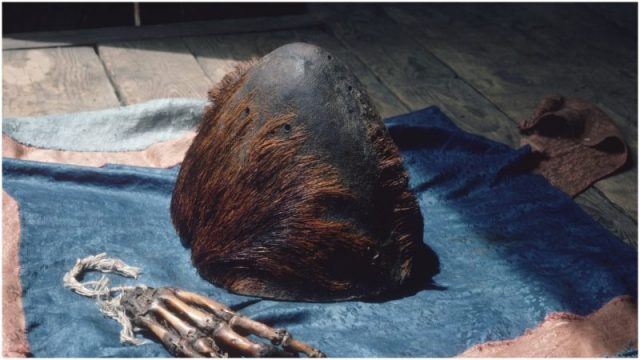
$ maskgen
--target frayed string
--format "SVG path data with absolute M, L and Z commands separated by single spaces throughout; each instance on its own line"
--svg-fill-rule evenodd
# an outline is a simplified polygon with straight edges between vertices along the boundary
M 100 311 L 105 315 L 115 320 L 121 324 L 120 339 L 121 343 L 127 343 L 135 345 L 142 345 L 149 341 L 137 339 L 134 333 L 135 329 L 130 319 L 127 315 L 121 303 L 124 291 L 133 290 L 137 288 L 147 289 L 146 285 L 124 286 L 109 288 L 109 280 L 104 274 L 98 281 L 89 281 L 81 282 L 77 279 L 84 273 L 90 271 L 97 271 L 105 273 L 115 273 L 125 277 L 133 278 L 137 278 L 141 271 L 139 268 L 130 266 L 118 259 L 108 257 L 107 253 L 102 253 L 94 256 L 89 256 L 82 259 L 78 259 L 75 265 L 63 276 L 63 283 L 65 287 L 80 295 L 96 299 Z M 114 296 L 113 293 L 120 293 Z

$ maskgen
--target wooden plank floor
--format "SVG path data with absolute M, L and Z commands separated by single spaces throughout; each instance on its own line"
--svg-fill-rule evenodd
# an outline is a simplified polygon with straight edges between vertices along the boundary
M 201 97 L 206 94 L 212 83 L 187 48 L 181 39 L 157 39 L 152 40 L 135 41 L 101 44 L 97 45 L 98 53 L 103 61 L 110 77 L 113 81 L 115 88 L 124 104 L 133 104 L 159 98 L 186 97 Z
M 637 100 L 636 64 L 623 59 L 631 57 L 629 52 L 635 50 L 624 47 L 616 53 L 591 47 L 580 42 L 575 46 L 569 46 L 578 40 L 562 39 L 563 29 L 556 29 L 556 22 L 548 24 L 562 41 L 554 42 L 555 38 L 544 36 L 545 32 L 531 31 L 539 41 L 531 41 L 526 33 L 515 31 L 511 25 L 523 14 L 518 11 L 509 11 L 514 6 L 501 6 L 500 22 L 491 21 L 486 12 L 480 11 L 476 6 L 432 6 L 406 7 L 390 6 L 386 11 L 439 58 L 516 122 L 529 117 L 539 98 L 552 92 L 586 99 L 605 108 L 624 135 L 633 153 L 637 153 Z M 634 164 L 632 170 L 601 181 L 595 186 L 637 221 L 636 209 L 637 197 L 634 190 L 637 186 L 637 169 Z M 545 10 L 556 15 L 555 7 L 535 5 L 527 7 L 526 13 L 533 13 L 528 9 Z M 488 36 L 502 40 L 498 42 L 483 41 Z M 490 12 L 494 17 L 497 12 L 492 8 Z M 579 27 L 574 31 L 581 31 L 583 27 Z
M 20 34 L 3 38 L 3 116 L 29 116 L 106 108 L 168 97 L 206 97 L 206 92 L 239 62 L 263 55 L 283 44 L 294 41 L 305 41 L 321 45 L 346 62 L 367 88 L 383 116 L 387 117 L 434 105 L 439 106 L 463 129 L 515 147 L 519 144 L 517 122 L 530 116 L 539 99 L 550 92 L 579 97 L 597 104 L 608 113 L 623 132 L 635 158 L 637 153 L 637 24 L 635 3 L 610 6 L 602 4 L 399 4 L 355 5 L 351 4 L 311 4 L 308 15 L 291 18 L 228 21 L 161 26 L 157 29 L 115 29 L 39 34 Z M 627 170 L 599 182 L 576 198 L 577 203 L 596 220 L 629 243 L 637 245 L 637 164 L 634 160 Z
M 91 47 L 79 47 L 75 48 L 61 48 L 3 51 L 3 117 L 27 116 L 69 112 L 81 110 L 91 110 L 118 106 L 119 103 L 99 58 Z

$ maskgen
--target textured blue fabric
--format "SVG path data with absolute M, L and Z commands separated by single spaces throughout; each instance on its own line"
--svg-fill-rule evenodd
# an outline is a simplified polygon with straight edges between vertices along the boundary
M 453 356 L 480 342 L 517 337 L 540 322 L 550 311 L 567 311 L 585 315 L 599 308 L 616 295 L 637 294 L 637 252 L 590 219 L 568 196 L 552 187 L 544 178 L 518 171 L 520 162 L 528 153 L 528 148 L 516 149 L 461 131 L 434 106 L 421 111 L 389 119 L 386 123 L 401 152 L 424 217 L 424 240 L 440 258 L 440 272 L 433 279 L 436 286 L 386 300 L 331 303 L 303 303 L 260 300 L 241 309 L 243 313 L 263 322 L 288 329 L 298 338 L 317 346 L 331 356 L 357 357 L 398 356 Z M 105 251 L 145 271 L 138 281 L 153 286 L 177 286 L 204 294 L 233 306 L 253 299 L 231 294 L 201 280 L 189 263 L 189 250 L 182 247 L 171 225 L 168 208 L 177 169 L 149 169 L 118 166 L 91 168 L 4 159 L 4 188 L 19 202 L 22 233 L 20 255 L 24 305 L 31 351 L 37 356 L 168 356 L 158 343 L 135 347 L 118 344 L 118 324 L 100 315 L 93 301 L 62 288 L 62 276 L 78 258 Z M 125 282 L 114 276 L 113 283 Z
M 638 353 L 637 349 L 630 349 L 632 350 L 627 350 L 622 352 L 615 355 L 615 357 L 622 358 L 638 358 Z

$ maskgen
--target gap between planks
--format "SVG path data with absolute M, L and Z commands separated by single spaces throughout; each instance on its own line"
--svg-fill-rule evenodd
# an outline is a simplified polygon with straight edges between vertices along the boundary
M 118 101 L 120 106 L 122 106 L 126 105 L 124 101 L 121 93 L 119 92 L 117 87 L 111 75 L 110 75 L 106 65 L 103 60 L 100 56 L 97 45 L 95 45 L 92 47 L 101 64 L 109 82 Z
M 71 48 L 36 49 L 8 51 L 3 51 L 3 117 L 14 117 L 48 115 L 61 113 L 94 110 L 120 106 L 118 100 L 104 68 L 94 50 L 89 47 L 75 47 Z

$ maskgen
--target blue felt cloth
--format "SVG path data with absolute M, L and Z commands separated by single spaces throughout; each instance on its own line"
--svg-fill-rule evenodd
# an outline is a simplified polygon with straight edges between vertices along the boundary
M 637 294 L 637 252 L 593 221 L 570 198 L 550 185 L 544 178 L 519 171 L 520 160 L 528 154 L 528 148 L 516 150 L 460 130 L 434 106 L 417 112 L 386 120 L 389 130 L 401 149 L 412 187 L 417 194 L 424 219 L 424 240 L 440 258 L 440 272 L 433 279 L 437 286 L 409 295 L 376 302 L 304 303 L 260 300 L 243 308 L 241 312 L 258 320 L 290 330 L 296 337 L 317 347 L 331 356 L 453 356 L 478 343 L 515 337 L 538 324 L 550 311 L 568 311 L 580 314 L 591 313 L 616 295 Z M 3 159 L 4 187 L 19 203 L 22 234 L 20 253 L 21 276 L 29 342 L 35 356 L 168 356 L 158 342 L 138 347 L 119 345 L 117 323 L 100 315 L 93 301 L 62 288 L 62 277 L 80 257 L 106 252 L 144 270 L 139 281 L 152 286 L 178 286 L 207 295 L 230 305 L 242 304 L 252 298 L 234 295 L 208 284 L 197 275 L 189 260 L 189 250 L 182 247 L 170 222 L 168 207 L 177 169 L 150 169 L 119 166 L 93 168 Z M 115 283 L 125 281 L 114 276 Z

